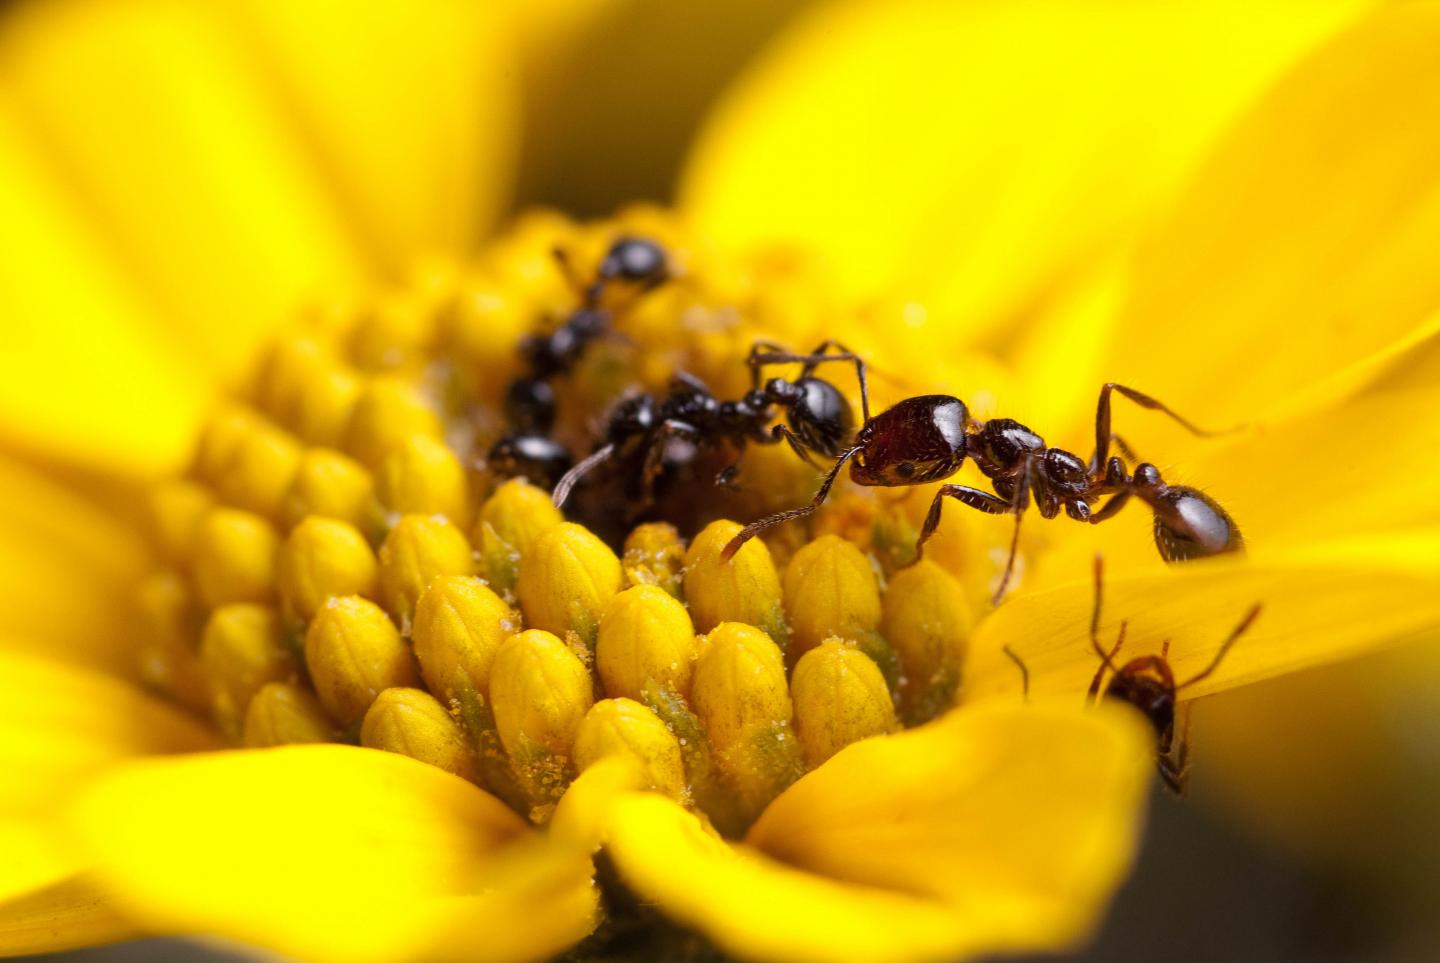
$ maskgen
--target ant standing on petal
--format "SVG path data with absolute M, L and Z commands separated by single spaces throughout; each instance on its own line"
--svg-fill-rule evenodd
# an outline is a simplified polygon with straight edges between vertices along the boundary
M 1156 465 L 1141 462 L 1131 475 L 1122 457 L 1109 454 L 1112 442 L 1125 449 L 1111 431 L 1111 396 L 1115 391 L 1145 408 L 1161 411 L 1197 436 L 1211 436 L 1152 397 L 1122 385 L 1107 382 L 1101 389 L 1096 416 L 1096 448 L 1088 462 L 1063 449 L 1047 446 L 1042 436 L 1012 419 L 976 420 L 961 399 L 939 394 L 908 398 L 873 417 L 868 416 L 868 399 L 862 377 L 862 399 L 867 415 L 853 442 L 840 451 L 810 504 L 750 523 L 727 544 L 721 555 L 728 560 L 750 538 L 774 525 L 811 514 L 821 506 L 844 465 L 849 461 L 852 481 L 863 486 L 905 487 L 943 480 L 957 473 L 968 456 L 989 480 L 994 493 L 962 485 L 942 485 L 932 501 L 916 545 L 916 560 L 922 557 L 924 544 L 939 526 L 944 499 L 951 498 L 986 514 L 1014 514 L 1015 526 L 1006 567 L 993 600 L 998 604 L 1013 573 L 1021 518 L 1033 499 L 1043 519 L 1055 518 L 1062 509 L 1071 519 L 1096 524 L 1114 516 L 1134 496 L 1153 510 L 1156 547 L 1166 561 L 1173 562 L 1243 550 L 1239 528 L 1220 505 L 1198 489 L 1165 483 Z M 790 361 L 818 357 L 783 355 Z
M 510 383 L 503 405 L 511 432 L 494 444 L 485 458 L 487 467 L 499 476 L 523 475 L 548 488 L 570 467 L 569 451 L 548 436 L 555 419 L 555 394 L 551 379 L 571 371 L 591 343 L 609 334 L 613 319 L 643 295 L 668 280 L 670 273 L 666 252 L 652 240 L 629 236 L 616 239 L 601 261 L 594 280 L 586 285 L 579 279 L 565 251 L 558 248 L 552 253 L 560 267 L 581 298 L 581 305 L 560 325 L 548 333 L 526 336 L 519 349 L 529 368 L 529 374 Z
M 702 381 L 682 372 L 675 376 L 665 397 L 637 394 L 616 405 L 608 419 L 604 443 L 561 478 L 552 491 L 555 505 L 562 508 L 575 486 L 595 469 L 614 460 L 638 454 L 640 461 L 635 511 L 644 512 L 653 503 L 655 483 L 664 468 L 693 460 L 700 451 L 714 448 L 728 440 L 741 454 L 748 443 L 775 444 L 783 440 L 806 462 L 818 468 L 810 452 L 833 459 L 854 434 L 854 417 L 848 401 L 836 387 L 813 374 L 825 362 L 854 362 L 863 392 L 866 371 L 859 358 L 834 341 L 826 341 L 810 355 L 792 355 L 767 342 L 756 342 L 747 360 L 752 372 L 752 388 L 742 399 L 721 402 Z M 795 381 L 780 377 L 762 378 L 766 366 L 795 362 L 805 364 Z M 715 477 L 718 485 L 731 485 L 739 467 L 739 458 Z M 785 422 L 771 425 L 777 407 L 784 410 Z M 682 455 L 673 454 L 671 442 L 687 442 Z
M 1125 640 L 1128 622 L 1121 621 L 1114 644 L 1107 652 L 1099 642 L 1103 589 L 1103 559 L 1097 554 L 1094 563 L 1094 599 L 1089 633 L 1091 645 L 1101 662 L 1087 691 L 1087 703 L 1096 704 L 1103 698 L 1115 699 L 1133 706 L 1148 719 L 1157 734 L 1157 768 L 1164 786 L 1177 796 L 1184 796 L 1188 770 L 1189 714 L 1188 703 L 1177 734 L 1176 713 L 1179 693 L 1212 675 L 1233 646 L 1248 630 L 1260 614 L 1262 606 L 1258 603 L 1251 607 L 1222 643 L 1207 667 L 1178 685 L 1168 660 L 1169 640 L 1165 640 L 1158 655 L 1136 656 L 1118 667 L 1115 660 Z M 1002 651 L 1020 668 L 1024 698 L 1029 699 L 1029 669 L 1016 653 L 1007 646 Z M 1107 670 L 1110 674 L 1109 682 L 1102 688 Z

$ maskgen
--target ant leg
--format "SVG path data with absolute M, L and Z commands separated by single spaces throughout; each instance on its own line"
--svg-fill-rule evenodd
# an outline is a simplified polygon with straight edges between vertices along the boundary
M 784 439 L 796 454 L 817 471 L 824 470 L 823 466 L 815 460 L 788 426 L 782 423 L 777 423 L 772 428 L 770 434 L 773 441 Z
M 1249 628 L 1260 614 L 1262 606 L 1256 603 L 1235 627 L 1217 651 L 1210 664 L 1199 673 L 1177 686 L 1177 690 L 1190 686 L 1206 678 L 1214 672 L 1230 649 Z
M 721 552 L 721 561 L 728 561 L 745 543 L 762 531 L 780 523 L 806 516 L 817 510 L 824 501 L 845 463 L 861 451 L 862 446 L 856 446 L 842 452 L 822 482 L 816 494 L 808 505 L 775 514 L 751 523 L 744 528 L 729 541 Z
M 923 558 L 924 545 L 938 527 L 941 517 L 943 502 L 946 497 L 953 498 L 967 506 L 986 513 L 998 515 L 1006 514 L 1014 509 L 1011 503 L 990 493 L 966 486 L 954 485 L 944 485 L 938 490 L 933 498 L 916 544 L 915 563 Z
M 1089 470 L 1093 475 L 1108 458 L 1111 439 L 1111 392 L 1116 391 L 1145 409 L 1162 411 L 1197 437 L 1214 437 L 1223 433 L 1200 428 L 1157 400 L 1134 389 L 1112 382 L 1102 386 L 1097 407 L 1096 422 L 1096 447 L 1089 464 Z
M 645 456 L 642 465 L 641 475 L 642 493 L 637 512 L 643 512 L 654 503 L 654 489 L 655 483 L 664 467 L 663 460 L 666 444 L 671 438 L 678 437 L 695 439 L 697 435 L 695 429 L 687 423 L 671 419 L 663 422 L 652 431 L 647 439 Z
M 1186 794 L 1186 787 L 1189 768 L 1189 739 L 1191 719 L 1190 703 L 1185 703 L 1181 709 L 1180 729 L 1178 733 L 1172 733 L 1173 743 L 1162 747 L 1157 759 L 1157 766 L 1164 786 L 1175 796 L 1183 798 Z
M 770 362 L 762 360 L 771 355 L 787 355 L 791 352 L 786 346 L 769 340 L 760 339 L 753 342 L 746 362 L 752 373 L 752 389 L 759 389 L 761 385 L 763 367 Z
M 1019 669 L 1022 679 L 1022 696 L 1024 701 L 1028 703 L 1029 699 L 1029 675 L 1028 668 L 1021 658 L 1007 644 L 1001 648 L 1004 654 L 1012 660 Z
M 552 494 L 552 501 L 556 508 L 562 508 L 574 486 L 586 475 L 611 458 L 615 452 L 615 444 L 607 444 L 594 452 L 564 474 L 554 488 Z
M 576 294 L 587 298 L 588 306 L 588 297 L 587 284 L 581 279 L 568 250 L 559 246 L 552 248 L 551 253 L 566 282 Z
M 1102 508 L 1088 516 L 1087 521 L 1091 524 L 1097 524 L 1114 516 L 1127 503 L 1131 496 L 1131 492 L 1127 489 L 1115 494 Z
M 1104 674 L 1107 669 L 1114 673 L 1118 673 L 1114 661 L 1125 640 L 1128 627 L 1128 621 L 1122 621 L 1119 628 L 1116 641 L 1107 654 L 1100 646 L 1092 633 L 1092 645 L 1103 660 L 1097 671 L 1087 692 L 1087 697 L 1091 704 L 1098 704 L 1102 695 L 1100 689 Z
M 672 375 L 670 382 L 670 389 L 672 394 L 677 394 L 683 391 L 693 394 L 707 395 L 711 393 L 709 387 L 697 377 L 685 371 L 675 371 Z

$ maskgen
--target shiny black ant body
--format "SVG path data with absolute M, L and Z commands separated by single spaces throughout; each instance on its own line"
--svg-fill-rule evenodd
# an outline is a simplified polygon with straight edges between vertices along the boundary
M 590 344 L 608 334 L 614 316 L 640 296 L 668 280 L 670 272 L 665 251 L 653 240 L 626 236 L 614 241 L 597 269 L 595 279 L 587 285 L 578 282 L 565 252 L 557 248 L 555 258 L 582 296 L 582 304 L 551 332 L 527 336 L 519 348 L 530 372 L 509 385 L 503 405 L 511 433 L 497 441 L 486 457 L 486 466 L 500 476 L 522 475 L 543 486 L 551 488 L 570 466 L 570 456 L 564 447 L 548 437 L 555 420 L 555 393 L 551 380 L 572 370 Z
M 1101 662 L 1087 690 L 1087 703 L 1096 704 L 1103 698 L 1120 700 L 1138 709 L 1152 725 L 1157 735 L 1157 768 L 1164 786 L 1177 796 L 1183 796 L 1188 772 L 1188 748 L 1189 716 L 1187 712 L 1177 732 L 1176 722 L 1178 694 L 1213 674 L 1233 646 L 1258 618 L 1262 608 L 1258 603 L 1251 608 L 1225 639 L 1208 665 L 1186 681 L 1177 684 L 1168 660 L 1169 640 L 1165 640 L 1158 655 L 1138 656 L 1117 667 L 1115 659 L 1125 640 L 1128 623 L 1121 621 L 1115 643 L 1107 653 L 1098 640 L 1103 598 L 1103 560 L 1098 554 L 1094 562 L 1094 598 L 1089 633 L 1091 645 Z M 1028 701 L 1029 674 L 1024 662 L 1007 646 L 1003 651 L 1019 667 L 1022 674 L 1022 690 Z M 1102 690 L 1107 670 L 1112 674 Z
M 824 342 L 811 355 L 795 356 L 763 340 L 754 345 L 747 360 L 752 372 L 752 389 L 739 400 L 721 401 L 702 381 L 684 373 L 677 373 L 665 398 L 641 393 L 622 402 L 610 414 L 603 444 L 564 475 L 552 490 L 555 506 L 563 506 L 574 486 L 594 469 L 628 452 L 642 453 L 640 505 L 642 511 L 653 499 L 654 482 L 666 464 L 671 440 L 688 442 L 693 453 L 728 441 L 741 452 L 748 443 L 771 444 L 784 440 L 803 459 L 818 469 L 810 453 L 836 458 L 854 434 L 854 417 L 848 401 L 838 389 L 813 373 L 824 362 L 853 362 L 862 386 L 866 383 L 863 361 L 833 340 Z M 798 378 L 762 377 L 765 366 L 801 361 L 805 364 Z M 738 469 L 738 460 L 719 473 L 716 484 L 730 485 Z M 784 410 L 785 422 L 771 425 L 777 407 Z
M 1131 474 L 1120 456 L 1111 456 L 1111 396 L 1114 391 L 1146 408 L 1165 413 L 1195 435 L 1210 436 L 1154 398 L 1122 385 L 1109 383 L 1101 388 L 1096 417 L 1096 448 L 1088 462 L 1073 453 L 1047 445 L 1039 435 L 1013 419 L 974 420 L 963 400 L 943 394 L 906 398 L 873 418 L 867 418 L 851 444 L 839 453 L 810 504 L 761 519 L 745 527 L 726 545 L 721 558 L 730 558 L 746 541 L 773 525 L 809 515 L 819 508 L 846 462 L 850 463 L 852 481 L 865 486 L 904 487 L 942 480 L 956 474 L 968 456 L 990 481 L 994 494 L 963 485 L 942 485 L 931 503 L 916 546 L 916 561 L 940 522 L 943 502 L 947 497 L 989 514 L 1014 514 L 1016 519 L 1009 559 L 995 598 L 998 603 L 1012 575 L 1021 518 L 1033 498 L 1043 518 L 1055 518 L 1062 510 L 1072 519 L 1093 524 L 1112 518 L 1133 496 L 1146 503 L 1154 514 L 1154 537 L 1162 559 L 1172 562 L 1243 550 L 1243 539 L 1236 524 L 1218 503 L 1198 489 L 1165 483 L 1156 465 L 1141 462 Z

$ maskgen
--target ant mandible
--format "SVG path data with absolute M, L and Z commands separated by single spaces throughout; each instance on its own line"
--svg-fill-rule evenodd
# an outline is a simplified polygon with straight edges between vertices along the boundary
M 563 248 L 552 251 L 558 265 L 581 297 L 581 305 L 549 333 L 530 335 L 521 341 L 520 350 L 530 372 L 508 385 L 504 406 L 510 433 L 496 442 L 487 455 L 485 464 L 498 475 L 523 475 L 549 488 L 570 466 L 569 451 L 548 436 L 555 418 L 555 394 L 551 379 L 572 369 L 589 344 L 608 333 L 613 316 L 640 296 L 665 282 L 671 276 L 666 253 L 657 243 L 646 238 L 625 236 L 613 242 L 597 269 L 595 279 L 587 285 L 580 280 Z
M 642 393 L 619 403 L 608 419 L 604 443 L 560 479 L 553 489 L 553 504 L 562 508 L 575 485 L 594 470 L 630 449 L 643 450 L 641 506 L 646 508 L 653 499 L 653 487 L 672 439 L 688 440 L 696 450 L 713 447 L 727 440 L 742 452 L 747 443 L 773 444 L 783 440 L 803 459 L 819 469 L 809 452 L 835 458 L 854 435 L 854 416 L 847 400 L 835 386 L 813 374 L 825 362 L 853 362 L 861 383 L 865 384 L 864 366 L 860 359 L 838 342 L 824 341 L 812 354 L 797 357 L 805 362 L 799 377 L 793 380 L 777 377 L 763 379 L 763 368 L 798 359 L 770 342 L 757 341 L 746 359 L 752 373 L 752 389 L 737 401 L 720 401 L 701 380 L 682 372 L 676 374 L 664 399 Z M 738 470 L 739 458 L 716 476 L 716 484 L 730 485 Z M 776 406 L 783 408 L 787 423 L 771 424 Z
M 1104 698 L 1116 699 L 1135 707 L 1148 719 L 1157 734 L 1157 768 L 1164 786 L 1177 796 L 1183 796 L 1188 772 L 1188 711 L 1177 735 L 1176 710 L 1179 693 L 1212 675 L 1233 646 L 1249 629 L 1261 612 L 1261 603 L 1253 605 L 1223 642 L 1208 665 L 1186 681 L 1177 684 L 1168 660 L 1169 640 L 1163 641 L 1159 655 L 1138 656 L 1118 667 L 1114 661 L 1125 640 L 1128 622 L 1121 621 L 1115 643 L 1107 653 L 1098 640 L 1103 596 L 1103 559 L 1097 554 L 1094 563 L 1094 596 L 1089 635 L 1092 648 L 1101 661 L 1087 691 L 1087 703 L 1094 705 Z M 1029 672 L 1021 658 L 1007 646 L 1002 650 L 1019 668 L 1022 674 L 1022 691 L 1028 700 Z M 1112 674 L 1109 683 L 1100 691 L 1107 670 Z
M 1114 382 L 1101 388 L 1096 415 L 1096 448 L 1088 462 L 1071 452 L 1047 446 L 1043 438 L 1014 419 L 974 420 L 960 398 L 938 394 L 906 398 L 871 419 L 862 378 L 862 401 L 868 415 L 850 447 L 840 451 L 810 504 L 751 522 L 726 545 L 721 557 L 728 560 L 746 541 L 773 525 L 809 515 L 821 506 L 844 465 L 850 463 L 852 481 L 864 486 L 911 486 L 942 480 L 956 474 L 968 455 L 990 482 L 995 494 L 953 483 L 941 487 L 932 501 L 916 545 L 916 561 L 940 522 L 943 499 L 951 498 L 987 514 L 1014 514 L 1016 519 L 1007 565 L 994 599 L 998 603 L 1013 573 L 1021 518 L 1033 497 L 1043 518 L 1055 518 L 1062 509 L 1071 519 L 1096 524 L 1114 516 L 1133 495 L 1147 504 L 1154 514 L 1154 537 L 1162 559 L 1172 562 L 1243 550 L 1243 539 L 1234 521 L 1214 499 L 1192 487 L 1166 484 L 1156 466 L 1142 462 L 1131 475 L 1121 457 L 1111 455 L 1111 395 L 1115 391 L 1145 408 L 1163 412 L 1195 435 L 1211 436 L 1154 398 Z M 787 360 L 806 361 L 808 356 L 786 355 Z M 1094 502 L 1107 496 L 1109 500 L 1097 508 Z

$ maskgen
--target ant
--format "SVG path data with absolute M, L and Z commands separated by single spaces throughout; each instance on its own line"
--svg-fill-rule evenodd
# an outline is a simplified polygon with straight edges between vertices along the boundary
M 862 380 L 862 400 L 868 416 L 851 444 L 839 452 L 810 504 L 751 522 L 726 545 L 721 557 L 728 560 L 746 541 L 773 525 L 809 515 L 821 506 L 844 465 L 850 463 L 852 481 L 863 486 L 912 486 L 946 479 L 957 472 L 968 455 L 989 480 L 995 494 L 957 484 L 942 485 L 932 501 L 916 545 L 916 562 L 922 557 L 924 545 L 939 525 L 944 499 L 951 498 L 987 514 L 1014 514 L 1015 524 L 1007 565 L 993 600 L 998 604 L 1013 573 L 1021 518 L 1033 497 L 1043 519 L 1055 518 L 1062 509 L 1074 520 L 1096 524 L 1111 518 L 1134 496 L 1146 503 L 1154 513 L 1154 538 L 1162 559 L 1172 562 L 1243 550 L 1243 539 L 1236 524 L 1214 499 L 1192 487 L 1166 484 L 1155 465 L 1141 462 L 1131 475 L 1121 457 L 1109 455 L 1111 442 L 1122 445 L 1111 433 L 1111 396 L 1114 391 L 1148 409 L 1162 411 L 1198 437 L 1212 436 L 1150 396 L 1120 384 L 1108 383 L 1101 388 L 1096 417 L 1096 448 L 1088 462 L 1071 452 L 1047 446 L 1043 438 L 1014 419 L 976 420 L 960 398 L 937 394 L 906 398 L 871 419 Z M 1093 503 L 1106 496 L 1110 499 L 1097 509 Z M 806 356 L 785 356 L 792 360 L 806 360 Z
M 1118 667 L 1114 661 L 1125 640 L 1128 622 L 1121 621 L 1115 643 L 1107 653 L 1099 641 L 1103 588 L 1103 559 L 1097 554 L 1094 563 L 1094 598 L 1089 634 L 1092 647 L 1101 661 L 1087 691 L 1087 704 L 1095 705 L 1103 698 L 1116 699 L 1134 706 L 1149 720 L 1157 735 L 1157 768 L 1164 786 L 1177 796 L 1183 796 L 1188 772 L 1188 738 L 1190 717 L 1187 711 L 1177 736 L 1175 717 L 1178 693 L 1212 675 L 1233 646 L 1259 616 L 1262 606 L 1258 603 L 1252 606 L 1223 642 L 1208 666 L 1185 681 L 1177 684 L 1168 660 L 1169 640 L 1163 641 L 1159 655 L 1138 656 Z M 1028 702 L 1029 672 L 1021 658 L 1007 646 L 1002 650 L 1019 668 L 1022 674 L 1022 691 Z M 1109 683 L 1100 691 L 1107 669 L 1111 674 Z
M 632 301 L 665 282 L 671 276 L 666 253 L 656 242 L 643 238 L 626 236 L 615 240 L 600 263 L 594 280 L 587 285 L 580 282 L 564 249 L 556 248 L 552 254 L 581 296 L 581 305 L 560 325 L 548 333 L 526 336 L 519 349 L 529 368 L 529 374 L 509 384 L 503 406 L 512 432 L 498 441 L 487 454 L 486 465 L 498 475 L 523 475 L 549 488 L 571 466 L 568 450 L 548 437 L 555 418 L 555 392 L 550 380 L 571 370 L 591 343 L 608 334 L 612 318 Z
M 820 363 L 855 362 L 861 385 L 865 384 L 864 362 L 842 345 L 826 340 L 810 355 L 794 356 L 770 342 L 756 341 L 747 359 L 752 375 L 752 389 L 737 401 L 720 401 L 702 381 L 681 371 L 673 378 L 668 395 L 660 400 L 649 394 L 634 395 L 616 407 L 608 421 L 604 444 L 564 475 L 553 489 L 553 502 L 561 508 L 577 482 L 627 448 L 644 451 L 641 479 L 643 504 L 653 501 L 653 483 L 663 468 L 673 438 L 689 442 L 695 451 L 728 440 L 743 452 L 746 443 L 773 444 L 783 440 L 805 461 L 820 470 L 810 451 L 834 459 L 854 433 L 854 417 L 848 401 L 836 387 L 813 374 Z M 778 376 L 761 381 L 765 366 L 803 360 L 801 375 L 793 381 Z M 738 459 L 716 475 L 717 485 L 731 485 L 740 465 Z M 770 424 L 777 406 L 785 410 L 786 423 Z

